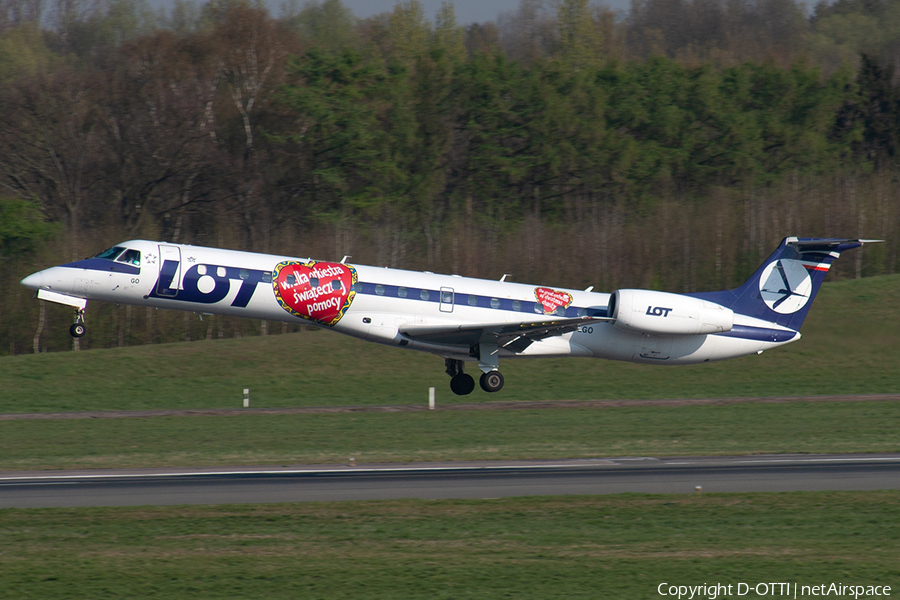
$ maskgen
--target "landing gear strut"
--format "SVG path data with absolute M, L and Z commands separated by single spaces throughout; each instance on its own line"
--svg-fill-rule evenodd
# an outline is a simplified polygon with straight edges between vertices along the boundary
M 84 336 L 86 332 L 86 328 L 84 324 L 84 310 L 76 307 L 75 312 L 75 323 L 70 326 L 69 332 L 72 337 L 77 338 Z
M 450 387 L 454 394 L 459 395 L 468 395 L 475 389 L 475 382 L 472 376 L 464 373 L 463 368 L 463 361 L 449 358 L 445 359 L 446 371 L 451 377 Z

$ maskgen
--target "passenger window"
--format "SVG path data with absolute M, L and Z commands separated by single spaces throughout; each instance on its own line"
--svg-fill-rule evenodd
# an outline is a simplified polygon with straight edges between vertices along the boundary
M 555 310 L 556 315 L 561 316 L 565 316 L 566 309 L 564 306 L 560 306 Z
M 471 295 L 471 293 L 468 297 L 468 304 L 471 306 L 477 306 L 478 302 L 478 297 L 475 295 Z
M 270 272 L 264 272 L 262 276 L 262 281 L 265 283 L 271 283 L 272 281 L 272 273 Z
M 534 312 L 538 314 L 542 314 L 544 312 L 543 309 L 543 305 L 539 303 L 534 303 Z
M 241 280 L 245 280 L 249 278 L 249 271 L 246 269 L 240 269 L 239 273 L 239 277 Z
M 119 254 L 123 252 L 124 248 L 117 246 L 106 250 L 94 256 L 94 258 L 103 259 L 114 260 Z
M 517 301 L 513 301 L 512 306 L 513 310 L 516 311 L 521 311 L 522 309 L 522 305 L 521 301 L 515 300 Z
M 403 287 L 399 287 L 397 293 L 399 298 L 406 298 L 408 294 L 408 292 L 407 288 Z
M 500 300 L 496 298 L 491 298 L 490 302 L 491 308 L 492 308 L 496 309 L 500 307 Z
M 340 280 L 334 280 L 332 283 L 332 289 L 338 291 L 342 290 L 342 285 Z
M 585 308 L 579 308 L 577 312 L 577 316 L 580 317 L 585 317 L 587 314 L 587 309 Z
M 312 277 L 309 279 L 310 287 L 315 288 L 319 287 L 319 282 L 318 278 Z
M 289 286 L 294 286 L 296 282 L 296 280 L 295 275 L 291 274 L 288 274 L 285 279 L 285 283 Z
M 453 293 L 448 291 L 442 291 L 441 294 L 442 294 L 442 298 L 441 302 L 446 304 L 447 303 L 452 303 L 453 301 Z
M 384 286 L 379 284 L 375 286 L 375 291 L 376 295 L 384 295 L 385 291 L 385 290 Z
M 420 298 L 423 300 L 429 300 L 430 296 L 430 294 L 429 290 L 424 289 L 420 291 Z

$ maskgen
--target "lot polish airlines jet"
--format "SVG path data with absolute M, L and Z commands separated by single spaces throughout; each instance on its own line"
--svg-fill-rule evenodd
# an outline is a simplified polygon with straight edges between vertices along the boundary
M 832 262 L 843 252 L 876 240 L 787 237 L 745 284 L 733 290 L 685 294 L 623 288 L 609 294 L 515 283 L 436 274 L 149 241 L 127 241 L 87 259 L 42 270 L 21 280 L 39 299 L 75 307 L 75 318 L 69 332 L 77 338 L 85 334 L 84 316 L 88 300 L 315 325 L 374 342 L 432 353 L 444 358 L 452 392 L 463 396 L 474 391 L 475 379 L 464 371 L 465 362 L 475 363 L 482 373 L 479 384 L 487 392 L 498 392 L 505 383 L 498 364 L 501 358 L 577 356 L 656 364 L 693 364 L 759 353 L 799 339 L 799 329 Z

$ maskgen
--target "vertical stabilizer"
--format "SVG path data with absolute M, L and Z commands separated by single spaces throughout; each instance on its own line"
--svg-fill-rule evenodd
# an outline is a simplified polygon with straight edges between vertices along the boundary
M 845 251 L 860 247 L 863 243 L 881 241 L 875 240 L 788 237 L 783 240 L 779 246 L 744 284 L 733 290 L 726 291 L 689 294 L 730 308 L 736 313 L 758 318 L 795 330 L 799 330 L 832 263 Z

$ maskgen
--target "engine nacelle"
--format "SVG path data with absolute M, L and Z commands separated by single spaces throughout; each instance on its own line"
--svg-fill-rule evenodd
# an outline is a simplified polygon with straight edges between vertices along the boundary
M 732 330 L 734 315 L 733 311 L 720 305 L 700 299 L 676 294 L 648 290 L 626 289 L 615 291 L 611 296 L 608 313 L 615 321 L 615 326 L 627 330 L 650 334 L 673 335 L 691 335 L 721 333 Z

